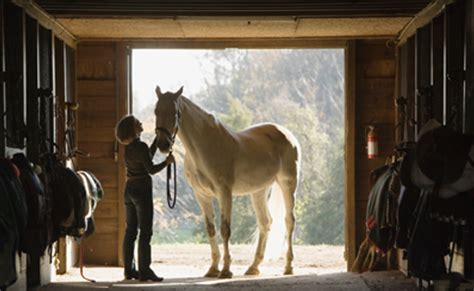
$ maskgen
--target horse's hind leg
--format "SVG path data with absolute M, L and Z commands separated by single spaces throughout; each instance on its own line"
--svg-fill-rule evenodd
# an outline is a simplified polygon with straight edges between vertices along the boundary
M 277 181 L 282 191 L 285 204 L 286 213 L 285 217 L 285 221 L 287 232 L 287 243 L 288 247 L 286 257 L 286 264 L 284 274 L 289 275 L 293 274 L 292 262 L 294 258 L 293 249 L 293 234 L 295 226 L 294 206 L 295 204 L 295 193 L 297 185 L 297 179 L 295 174 L 294 176 L 284 177 L 278 177 Z
M 216 238 L 215 220 L 214 211 L 212 203 L 212 199 L 213 198 L 197 194 L 196 193 L 196 197 L 205 219 L 206 227 L 211 248 L 212 258 L 212 262 L 211 266 L 208 271 L 205 275 L 205 277 L 217 277 L 220 273 L 218 266 L 220 258 L 220 254 L 218 244 Z
M 231 278 L 233 274 L 230 270 L 231 258 L 229 247 L 229 243 L 231 234 L 231 220 L 232 200 L 231 191 L 225 191 L 220 193 L 219 198 L 219 202 L 221 214 L 221 235 L 223 242 L 224 255 L 223 260 L 223 267 L 220 274 L 219 273 L 219 278 Z
M 257 275 L 260 273 L 258 267 L 263 260 L 268 237 L 268 233 L 272 222 L 268 209 L 267 201 L 267 197 L 269 189 L 264 189 L 251 195 L 252 205 L 255 211 L 256 216 L 259 229 L 259 238 L 254 260 L 252 264 L 245 273 L 245 275 Z

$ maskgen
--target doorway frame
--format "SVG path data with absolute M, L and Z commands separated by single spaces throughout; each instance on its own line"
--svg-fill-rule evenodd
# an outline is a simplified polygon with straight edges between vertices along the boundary
M 133 49 L 223 49 L 228 48 L 251 49 L 344 49 L 344 87 L 345 91 L 344 98 L 344 134 L 345 138 L 344 155 L 345 166 L 344 173 L 345 184 L 344 195 L 344 238 L 345 251 L 344 255 L 348 270 L 357 256 L 356 199 L 356 176 L 355 172 L 356 166 L 356 63 L 355 40 L 349 40 L 331 39 L 325 40 L 309 38 L 300 39 L 288 38 L 265 38 L 261 39 L 157 39 L 141 41 L 122 41 L 117 43 L 117 79 L 119 85 L 117 89 L 117 117 L 132 113 L 131 99 L 132 95 L 131 76 L 132 60 L 131 53 Z M 123 193 L 125 182 L 125 164 L 122 146 L 118 151 L 118 193 Z M 119 241 L 122 241 L 125 231 L 125 215 L 123 207 L 123 195 L 119 195 L 118 228 Z M 119 265 L 123 266 L 122 244 L 119 244 L 118 251 Z

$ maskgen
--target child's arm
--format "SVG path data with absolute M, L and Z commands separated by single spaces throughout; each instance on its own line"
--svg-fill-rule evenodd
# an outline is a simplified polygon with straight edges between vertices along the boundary
M 158 145 L 158 139 L 155 135 L 155 138 L 152 143 L 150 147 L 150 153 L 152 158 L 153 158 L 156 152 Z
M 140 152 L 140 156 L 143 163 L 146 169 L 149 174 L 156 174 L 168 165 L 168 163 L 166 160 L 158 164 L 153 164 L 153 162 L 152 158 L 151 151 L 145 143 L 143 143 L 143 146 L 139 148 Z M 156 147 L 155 150 L 156 152 Z

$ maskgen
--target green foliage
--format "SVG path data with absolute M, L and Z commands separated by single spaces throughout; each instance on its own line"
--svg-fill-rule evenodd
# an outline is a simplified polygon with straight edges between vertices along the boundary
M 227 126 L 234 130 L 239 130 L 247 127 L 251 125 L 252 121 L 252 117 L 253 113 L 250 109 L 238 99 L 230 98 L 228 102 L 228 114 L 220 114 L 220 120 Z
M 232 220 L 232 230 L 231 243 L 250 243 L 253 235 L 257 228 L 256 220 L 249 196 L 239 196 L 233 198 L 232 213 L 231 222 Z
M 297 200 L 296 212 L 300 222 L 299 225 L 297 237 L 299 243 L 314 244 L 344 244 L 344 235 L 343 231 L 344 223 L 344 179 L 343 166 L 344 162 L 343 149 L 343 135 L 339 133 L 340 139 L 327 153 L 326 159 L 331 162 L 326 164 L 327 177 L 324 184 L 320 184 L 321 188 L 316 192 L 312 191 L 308 192 L 303 191 L 301 199 Z

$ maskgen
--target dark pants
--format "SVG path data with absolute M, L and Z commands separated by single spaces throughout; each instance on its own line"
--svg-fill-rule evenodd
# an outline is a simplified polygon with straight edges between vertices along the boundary
M 128 180 L 125 187 L 124 199 L 126 215 L 126 228 L 123 246 L 124 268 L 125 274 L 130 274 L 131 270 L 135 269 L 134 262 L 134 247 L 136 238 L 138 233 L 138 229 L 140 229 L 138 247 L 138 270 L 140 274 L 145 275 L 150 272 L 151 256 L 151 251 L 150 242 L 152 234 L 153 218 L 153 211 L 154 211 L 152 195 L 152 182 L 151 177 L 139 178 L 141 179 Z

